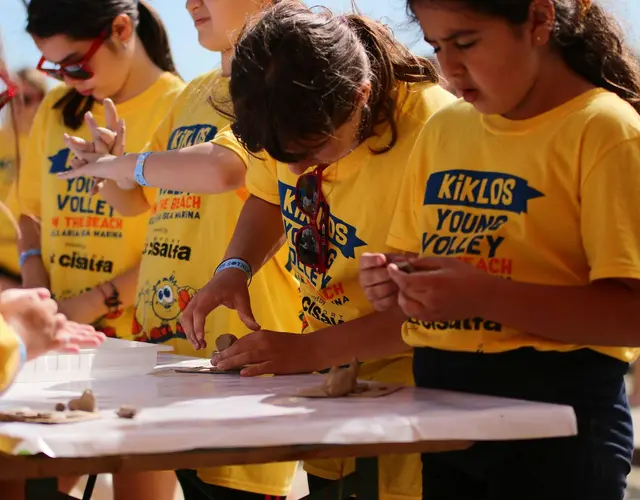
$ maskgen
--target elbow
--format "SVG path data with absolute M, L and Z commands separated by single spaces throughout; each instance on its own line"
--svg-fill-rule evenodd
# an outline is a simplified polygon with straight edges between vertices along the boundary
M 224 169 L 216 175 L 213 182 L 208 191 L 212 194 L 218 194 L 237 190 L 244 187 L 246 171 L 244 168 L 237 169 L 236 167 L 231 169 Z

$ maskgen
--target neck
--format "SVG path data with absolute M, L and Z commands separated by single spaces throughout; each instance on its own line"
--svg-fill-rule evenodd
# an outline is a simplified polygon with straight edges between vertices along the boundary
M 504 115 L 507 119 L 518 120 L 531 118 L 551 110 L 596 87 L 581 77 L 568 67 L 559 54 L 554 53 L 549 56 L 549 60 L 541 64 L 541 69 L 536 80 L 525 97 L 516 108 Z
M 131 70 L 122 88 L 114 95 L 111 98 L 115 104 L 125 102 L 137 96 L 145 91 L 156 82 L 158 78 L 162 75 L 163 71 L 153 63 L 147 54 L 139 38 L 138 37 L 131 66 Z
M 221 61 L 222 75 L 228 78 L 231 74 L 231 66 L 233 53 L 233 49 L 229 49 L 221 53 Z

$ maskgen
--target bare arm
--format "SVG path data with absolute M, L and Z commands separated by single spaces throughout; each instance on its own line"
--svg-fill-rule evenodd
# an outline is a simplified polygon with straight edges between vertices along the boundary
M 49 278 L 43 260 L 42 256 L 35 255 L 27 258 L 21 269 L 22 284 L 23 288 L 49 288 Z M 18 242 L 18 248 L 20 252 L 33 249 L 41 249 L 41 232 L 40 223 L 35 219 L 22 214 L 19 219 L 20 235 Z
M 126 217 L 133 217 L 147 212 L 151 207 L 144 193 L 142 188 L 138 186 L 130 190 L 120 189 L 114 181 L 106 180 L 100 190 L 101 195 L 114 209 L 118 213 Z
M 91 324 L 108 312 L 103 294 L 99 287 L 94 288 L 75 297 L 59 302 L 59 311 L 66 315 L 69 320 L 81 323 Z M 135 302 L 138 273 L 139 273 L 139 264 L 121 274 L 111 281 L 118 291 L 123 308 L 132 306 Z M 103 290 L 110 295 L 112 291 L 110 285 L 104 285 Z
M 224 258 L 240 258 L 250 263 L 254 276 L 263 265 L 271 259 L 284 243 L 285 237 L 280 207 L 251 195 L 244 205 L 233 235 L 226 252 Z
M 147 158 L 144 167 L 144 175 L 150 186 L 181 191 L 210 194 L 217 194 L 237 189 L 244 186 L 246 166 L 241 157 L 228 148 L 212 143 L 203 143 L 183 149 L 154 153 Z M 89 153 L 91 163 L 58 175 L 65 180 L 83 176 L 115 180 L 118 184 L 135 182 L 134 172 L 139 155 L 131 154 L 123 157 L 105 156 L 98 158 Z

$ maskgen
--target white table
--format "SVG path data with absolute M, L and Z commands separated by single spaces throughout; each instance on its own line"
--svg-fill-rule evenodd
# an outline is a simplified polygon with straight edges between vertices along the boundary
M 576 433 L 575 415 L 571 407 L 441 391 L 408 388 L 380 399 L 345 398 L 312 400 L 295 397 L 297 390 L 321 383 L 321 376 L 311 375 L 246 379 L 235 375 L 183 374 L 174 372 L 175 366 L 203 366 L 203 361 L 161 354 L 155 373 L 130 379 L 15 385 L 0 399 L 0 408 L 27 407 L 50 410 L 59 402 L 66 402 L 86 389 L 92 389 L 104 416 L 101 420 L 66 425 L 0 424 L 0 480 L 134 470 L 150 470 L 257 463 L 325 457 L 370 456 L 391 453 L 441 451 L 469 447 L 472 442 L 484 440 L 511 440 L 570 436 Z M 134 421 L 116 418 L 115 411 L 123 403 L 142 409 Z M 10 457 L 24 454 L 39 455 L 35 457 Z

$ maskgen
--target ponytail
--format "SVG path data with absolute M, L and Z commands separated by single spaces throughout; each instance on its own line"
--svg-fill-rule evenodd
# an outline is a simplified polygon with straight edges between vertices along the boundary
M 148 6 L 145 1 L 141 0 L 138 3 L 139 18 L 137 28 L 137 33 L 148 55 L 155 65 L 164 71 L 178 74 L 173 59 L 168 36 L 165 26 L 157 12 Z
M 392 134 L 390 142 L 381 149 L 373 152 L 380 154 L 390 150 L 397 141 L 397 126 L 395 120 L 395 114 L 396 102 L 394 98 L 394 90 L 399 82 L 409 83 L 422 82 L 438 83 L 439 77 L 435 66 L 426 58 L 412 54 L 409 49 L 395 40 L 390 30 L 382 24 L 358 13 L 341 17 L 355 34 L 364 48 L 368 58 L 372 77 L 372 87 L 368 105 L 370 112 L 370 119 L 362 123 L 361 135 L 365 138 L 371 136 L 376 126 L 386 122 L 390 125 Z
M 557 7 L 557 16 L 554 40 L 564 61 L 572 70 L 591 83 L 614 93 L 630 104 L 640 113 L 640 66 L 624 40 L 624 35 L 615 21 L 598 5 L 585 5 L 583 1 L 578 0 L 578 9 L 573 9 Z

